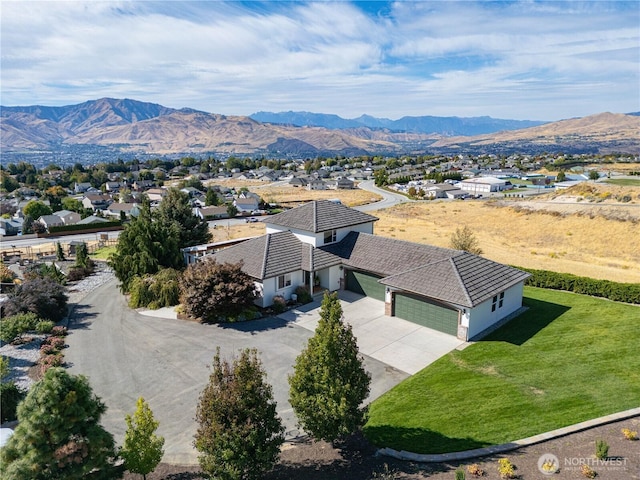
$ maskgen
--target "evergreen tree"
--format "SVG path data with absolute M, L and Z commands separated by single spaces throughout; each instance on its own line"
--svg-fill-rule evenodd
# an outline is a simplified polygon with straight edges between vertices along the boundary
M 225 480 L 258 479 L 265 472 L 273 468 L 279 456 L 281 446 L 284 441 L 284 428 L 276 412 L 276 404 L 273 398 L 272 387 L 265 380 L 265 374 L 255 349 L 246 349 L 231 363 L 220 359 L 219 348 L 214 358 L 209 382 L 201 394 L 196 414 L 198 426 L 194 444 L 200 453 L 199 462 L 203 470 L 212 477 Z
M 56 242 L 56 257 L 58 261 L 64 261 L 65 259 L 65 257 L 63 249 L 60 243 L 61 242 Z
M 336 293 L 324 295 L 320 312 L 320 319 L 314 335 L 310 338 L 306 347 L 296 359 L 293 375 L 289 376 L 290 392 L 290 402 L 303 429 L 314 438 L 332 442 L 342 439 L 363 426 L 366 421 L 368 406 L 362 406 L 369 393 L 371 376 L 365 370 L 351 326 L 344 323 L 341 305 Z
M 2 478 L 17 480 L 37 480 L 112 479 L 121 477 L 115 466 L 116 455 L 113 437 L 100 426 L 100 419 L 106 408 L 100 399 L 94 395 L 86 377 L 69 375 L 63 368 L 49 368 L 41 381 L 35 384 L 25 399 L 18 407 L 18 425 L 7 443 L 0 451 L 0 463 L 3 469 Z
M 179 245 L 180 234 L 177 225 L 173 223 L 166 224 L 161 221 L 154 221 L 151 211 L 149 200 L 144 200 L 141 206 L 139 216 L 134 218 L 125 227 L 119 236 L 115 252 L 109 257 L 109 265 L 113 268 L 115 275 L 121 283 L 121 290 L 125 293 L 129 291 L 130 283 L 135 277 L 155 273 L 162 267 L 174 268 L 178 269 L 183 266 L 183 260 Z
M 144 398 L 140 397 L 137 401 L 136 410 L 133 416 L 127 415 L 125 419 L 127 425 L 127 429 L 125 433 L 124 444 L 120 452 L 121 457 L 124 459 L 126 468 L 131 472 L 143 475 L 143 479 L 146 480 L 146 475 L 154 470 L 160 461 L 163 455 L 164 437 L 158 437 L 155 432 L 160 424 L 155 419 L 151 410 Z
M 175 188 L 170 188 L 167 195 L 162 201 L 157 211 L 158 218 L 160 222 L 168 225 L 174 224 L 179 232 L 179 248 L 208 243 L 212 237 L 207 222 L 193 214 L 192 208 L 189 203 L 189 195 Z

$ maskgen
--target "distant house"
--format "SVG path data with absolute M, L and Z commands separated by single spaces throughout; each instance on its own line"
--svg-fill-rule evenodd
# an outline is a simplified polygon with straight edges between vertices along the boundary
M 306 187 L 308 181 L 306 178 L 302 177 L 295 177 L 295 176 L 289 181 L 289 185 L 293 186 L 294 187 Z
M 114 181 L 109 181 L 105 183 L 105 188 L 107 192 L 114 193 L 119 192 L 122 186 L 120 182 Z
M 204 207 L 197 207 L 193 209 L 194 215 L 202 219 L 207 220 L 219 219 L 224 218 L 228 218 L 227 208 L 223 206 L 206 206 Z
M 61 210 L 54 213 L 56 216 L 60 217 L 65 225 L 71 225 L 76 223 L 81 220 L 81 215 L 76 212 L 71 211 L 67 210 Z
M 148 198 L 151 202 L 160 202 L 168 193 L 169 192 L 165 189 L 161 188 L 151 188 L 145 192 Z
M 88 193 L 83 196 L 82 203 L 85 208 L 90 209 L 94 211 L 101 210 L 105 210 L 112 201 L 111 197 L 105 194 L 90 194 Z
M 136 203 L 111 203 L 105 212 L 106 215 L 114 217 L 117 219 L 120 219 L 122 214 L 129 218 L 132 217 L 136 217 L 140 214 L 139 205 Z
M 149 189 L 155 186 L 155 182 L 151 180 L 137 180 L 132 184 L 132 188 L 137 191 L 144 191 Z
M 93 215 L 90 216 L 85 218 L 76 223 L 78 224 L 76 225 L 93 225 L 110 222 L 107 219 Z
M 36 220 L 40 223 L 47 229 L 49 229 L 52 227 L 61 226 L 65 225 L 62 219 L 56 215 L 45 215 L 40 217 Z
M 249 213 L 259 209 L 259 203 L 258 199 L 251 197 L 247 198 L 236 198 L 233 203 L 237 208 L 239 213 Z
M 521 311 L 524 281 L 531 275 L 517 269 L 466 252 L 382 237 L 373 234 L 373 227 L 378 218 L 337 203 L 323 200 L 309 202 L 299 207 L 265 218 L 266 234 L 220 250 L 212 254 L 216 261 L 223 263 L 242 263 L 242 270 L 254 280 L 259 295 L 255 302 L 262 307 L 270 306 L 277 295 L 289 300 L 297 287 L 305 286 L 309 291 L 346 289 L 379 300 L 381 312 L 391 328 L 396 317 L 467 340 L 481 336 L 498 323 L 506 320 Z M 198 247 L 182 250 L 188 262 L 199 261 Z
M 186 193 L 189 197 L 190 198 L 194 198 L 203 194 L 201 191 L 193 187 L 187 187 L 180 189 L 181 192 Z
M 22 228 L 22 224 L 20 222 L 13 220 L 0 218 L 0 235 L 5 236 L 11 236 L 16 235 L 20 232 Z
M 310 190 L 323 190 L 327 189 L 327 185 L 324 180 L 323 180 L 319 178 L 313 178 L 311 179 L 310 179 L 307 185 L 307 189 Z
M 443 183 L 439 184 L 434 184 L 422 189 L 425 191 L 425 198 L 433 199 L 440 198 L 454 198 L 467 196 L 469 192 L 463 191 L 458 187 L 447 183 Z
M 355 182 L 345 177 L 338 177 L 335 181 L 331 182 L 327 182 L 327 187 L 335 189 L 355 189 Z
M 74 192 L 77 194 L 84 193 L 88 191 L 92 187 L 91 183 L 87 182 L 82 182 L 80 183 L 76 182 L 74 186 Z

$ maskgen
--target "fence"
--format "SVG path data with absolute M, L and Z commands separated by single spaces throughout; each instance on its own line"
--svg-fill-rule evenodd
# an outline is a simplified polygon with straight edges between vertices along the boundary
M 65 256 L 75 256 L 75 247 L 82 242 L 74 241 L 60 241 L 40 244 L 38 245 L 21 247 L 15 246 L 8 248 L 3 247 L 1 250 L 2 260 L 5 264 L 32 262 L 45 259 L 50 260 L 57 258 L 57 243 L 60 243 Z M 117 244 L 117 238 L 109 238 L 102 235 L 95 240 L 91 240 L 85 241 L 89 254 L 92 254 L 105 247 L 114 246 Z

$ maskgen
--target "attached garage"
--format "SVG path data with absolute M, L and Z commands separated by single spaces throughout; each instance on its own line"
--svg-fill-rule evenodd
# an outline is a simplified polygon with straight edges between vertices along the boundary
M 449 334 L 453 335 L 457 335 L 458 323 L 458 311 L 430 302 L 426 298 L 398 292 L 395 295 L 395 316 L 411 322 Z
M 377 282 L 381 277 L 372 274 L 350 270 L 348 270 L 346 276 L 346 289 L 381 301 L 385 301 L 385 286 Z

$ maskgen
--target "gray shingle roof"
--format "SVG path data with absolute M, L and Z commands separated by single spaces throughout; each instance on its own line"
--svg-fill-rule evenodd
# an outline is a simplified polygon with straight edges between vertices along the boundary
M 492 296 L 528 278 L 529 274 L 516 269 L 466 252 L 386 238 L 364 233 L 351 232 L 342 242 L 321 248 L 342 258 L 346 266 L 378 274 L 384 277 L 380 280 L 382 284 L 451 303 L 468 307 L 476 306 Z
M 268 218 L 265 223 L 317 233 L 335 229 L 358 225 L 369 222 L 378 221 L 377 217 L 358 211 L 340 204 L 325 200 L 320 200 L 307 203 L 299 207 L 279 213 Z
M 317 270 L 341 263 L 341 259 L 329 253 L 320 251 L 307 244 L 302 242 L 289 231 L 263 235 L 222 250 L 212 255 L 217 261 L 223 263 L 236 263 L 243 262 L 242 270 L 252 277 L 261 280 L 296 271 L 301 269 L 309 271 Z

